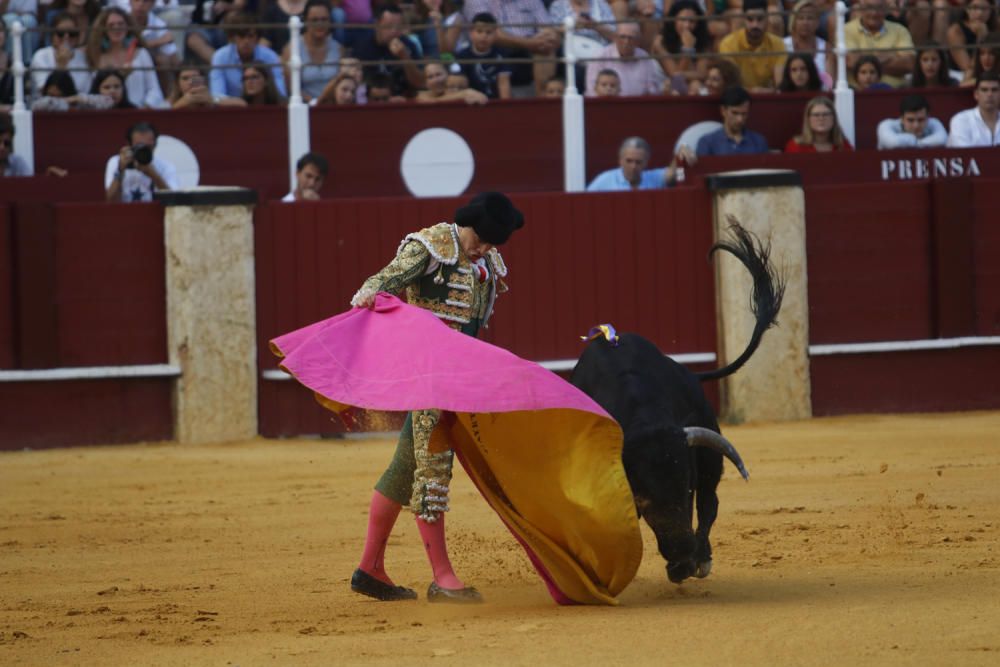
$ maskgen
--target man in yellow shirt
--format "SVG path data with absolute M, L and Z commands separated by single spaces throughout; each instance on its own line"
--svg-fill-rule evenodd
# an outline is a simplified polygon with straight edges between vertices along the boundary
M 783 68 L 786 57 L 786 50 L 782 38 L 766 31 L 767 25 L 767 0 L 744 0 L 743 7 L 745 27 L 728 35 L 720 43 L 718 52 L 734 63 L 741 72 L 743 85 L 754 92 L 766 92 L 775 90 L 774 72 Z
M 912 71 L 915 59 L 913 39 L 907 28 L 897 23 L 886 21 L 887 5 L 886 0 L 860 0 L 860 17 L 847 23 L 845 27 L 845 41 L 848 49 L 847 68 L 851 72 L 856 61 L 863 55 L 874 55 L 880 60 L 883 75 L 881 81 L 895 87 L 900 87 L 904 82 L 903 77 Z

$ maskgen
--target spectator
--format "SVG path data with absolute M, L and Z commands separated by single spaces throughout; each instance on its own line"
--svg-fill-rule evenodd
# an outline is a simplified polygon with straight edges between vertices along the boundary
M 948 67 L 964 73 L 972 71 L 974 67 L 974 61 L 975 45 L 991 32 L 997 30 L 997 24 L 995 7 L 991 0 L 970 0 L 962 10 L 962 14 L 960 20 L 954 22 L 947 30 L 946 39 L 949 49 Z
M 246 102 L 242 99 L 237 97 L 213 96 L 208 88 L 207 81 L 201 68 L 195 65 L 186 65 L 177 70 L 170 97 L 168 101 L 173 109 L 190 108 L 207 108 L 215 106 L 246 106 Z
M 889 90 L 893 87 L 882 81 L 882 74 L 881 63 L 878 57 L 869 54 L 862 56 L 855 60 L 852 72 L 852 77 L 854 80 L 854 86 L 856 90 Z
M 544 87 L 543 96 L 549 98 L 560 98 L 565 95 L 566 84 L 565 80 L 559 77 L 552 77 L 546 82 Z
M 365 84 L 361 62 L 357 58 L 347 57 L 340 60 L 339 66 L 341 74 L 346 74 L 355 80 L 357 85 L 355 98 L 357 104 L 365 104 L 367 101 L 367 88 Z
M 621 95 L 632 96 L 662 93 L 664 74 L 658 63 L 648 57 L 647 52 L 638 47 L 639 27 L 635 22 L 617 23 L 614 43 L 610 44 L 601 51 L 599 57 L 603 59 L 589 62 L 586 69 L 586 94 L 592 96 L 596 94 L 595 86 L 598 73 L 604 70 L 613 70 L 619 75 Z
M 32 172 L 26 160 L 22 157 L 13 153 L 13 138 L 16 131 L 10 115 L 4 112 L 0 112 L 0 176 L 6 177 L 23 176 L 31 176 Z
M 742 87 L 742 80 L 740 70 L 729 60 L 717 58 L 709 61 L 706 74 L 706 78 L 699 93 L 703 95 L 721 95 L 723 91 L 731 87 Z
M 763 136 L 746 128 L 749 116 L 751 97 L 743 87 L 731 87 L 722 92 L 721 105 L 722 127 L 701 137 L 697 143 L 696 156 L 767 153 L 768 149 L 767 141 Z
M 629 137 L 619 147 L 619 167 L 603 172 L 594 178 L 587 187 L 587 192 L 605 192 L 660 189 L 674 185 L 676 181 L 676 159 L 666 168 L 646 169 L 650 159 L 651 151 L 648 143 L 640 137 Z
M 242 66 L 242 98 L 248 106 L 273 105 L 284 105 L 286 100 L 278 90 L 272 77 L 273 68 L 264 63 L 253 63 Z
M 976 107 L 955 114 L 951 119 L 948 146 L 957 148 L 968 147 L 992 147 L 1000 145 L 1000 123 L 998 123 L 998 106 L 1000 106 L 1000 76 L 995 72 L 984 72 L 978 80 L 974 90 L 974 98 L 977 103 Z
M 911 78 L 910 86 L 914 88 L 947 87 L 955 86 L 957 82 L 951 76 L 946 66 L 945 51 L 937 42 L 929 41 L 921 45 Z
M 345 13 L 344 24 L 368 24 L 372 23 L 373 14 L 372 10 L 373 0 L 340 0 L 340 5 Z M 341 43 L 350 48 L 353 48 L 358 39 L 365 37 L 371 30 L 366 27 L 364 28 L 345 28 L 345 39 Z
M 152 201 L 154 191 L 177 189 L 178 183 L 174 165 L 154 155 L 158 134 L 157 130 L 149 123 L 141 122 L 129 128 L 126 134 L 127 144 L 120 149 L 119 153 L 110 157 L 107 162 L 105 173 L 106 200 L 110 202 L 144 202 Z
M 366 78 L 367 104 L 376 104 L 405 101 L 405 98 L 393 94 L 393 79 L 389 74 L 375 70 Z M 468 88 L 468 83 L 466 79 L 464 88 Z
M 402 12 L 397 6 L 385 4 L 375 10 L 375 29 L 357 39 L 352 50 L 352 55 L 364 62 L 375 62 L 379 64 L 365 66 L 366 77 L 375 72 L 381 72 L 390 76 L 392 83 L 392 92 L 394 96 L 412 97 L 424 84 L 422 72 L 413 60 L 422 57 L 419 44 L 415 39 L 404 34 L 404 25 Z
M 0 21 L 4 22 L 8 28 L 12 27 L 15 21 L 19 21 L 26 30 L 23 35 L 23 62 L 26 66 L 40 45 L 38 27 L 38 0 L 0 0 Z M 12 53 L 11 46 L 7 44 L 7 54 Z
M 785 147 L 785 153 L 807 153 L 852 151 L 853 147 L 844 136 L 838 121 L 836 111 L 832 101 L 825 97 L 815 97 L 810 100 L 805 107 L 803 119 L 802 132 L 788 141 Z
M 469 32 L 470 46 L 455 54 L 472 88 L 490 99 L 509 99 L 511 95 L 511 67 L 501 62 L 494 62 L 502 59 L 502 53 L 496 46 L 497 25 L 495 17 L 487 12 L 475 15 Z
M 698 3 L 693 0 L 675 0 L 670 6 L 660 35 L 653 44 L 652 52 L 657 58 L 662 69 L 670 79 L 672 89 L 680 94 L 699 91 L 707 73 L 709 59 L 708 54 L 712 45 L 704 13 Z
M 835 55 L 832 49 L 828 49 L 826 41 L 817 34 L 820 24 L 820 15 L 816 0 L 798 0 L 794 5 L 789 17 L 788 34 L 783 40 L 786 50 L 792 53 L 807 53 L 812 56 L 819 76 L 823 83 L 823 89 L 828 90 L 832 88 L 833 81 L 831 73 L 836 71 Z
M 615 17 L 613 10 L 605 0 L 556 0 L 547 6 L 551 23 L 558 27 L 562 26 L 567 16 L 574 15 L 576 20 L 574 36 L 579 39 L 591 40 L 597 45 L 604 46 L 615 39 L 613 24 Z
M 767 17 L 767 0 L 743 0 L 744 19 L 746 27 L 731 33 L 720 42 L 719 53 L 729 58 L 740 71 L 743 85 L 754 91 L 766 92 L 775 90 L 775 73 L 783 68 L 785 60 L 785 47 L 782 38 L 766 31 Z
M 447 88 L 448 71 L 441 62 L 431 62 L 426 65 L 424 72 L 427 88 L 417 93 L 416 101 L 422 103 L 431 103 L 461 100 L 469 104 L 485 104 L 488 98 L 485 94 L 472 88 L 449 92 Z
M 467 77 L 459 68 L 459 71 L 450 71 L 446 80 L 446 91 L 453 93 L 469 88 L 469 82 Z
M 305 24 L 304 12 L 307 4 L 307 0 L 268 0 L 263 8 L 259 22 L 266 25 L 271 24 L 275 27 L 262 27 L 260 37 L 260 44 L 278 53 L 282 53 L 290 38 L 287 25 L 291 16 L 299 16 Z
M 242 78 L 243 66 L 252 63 L 262 63 L 271 66 L 271 77 L 281 98 L 287 94 L 279 59 L 273 50 L 258 44 L 258 34 L 255 28 L 250 25 L 254 21 L 251 17 L 239 11 L 228 12 L 221 23 L 229 40 L 228 44 L 218 49 L 213 56 L 209 80 L 211 93 L 215 96 L 242 96 L 243 92 Z
M 329 0 L 308 0 L 303 13 L 305 23 L 303 37 L 299 43 L 299 55 L 302 63 L 301 78 L 302 98 L 307 102 L 321 95 L 328 82 L 338 74 L 338 64 L 341 58 L 341 45 L 332 37 L 332 10 Z M 281 57 L 286 69 L 286 80 L 290 81 L 290 72 L 287 67 L 291 57 L 290 43 L 283 48 Z
M 11 71 L 11 63 L 7 53 L 4 49 L 7 37 L 7 30 L 5 24 L 0 19 L 0 113 L 7 111 L 13 105 L 14 99 L 14 77 Z
M 778 92 L 817 92 L 823 89 L 823 83 L 816 68 L 815 61 L 809 54 L 796 53 L 789 56 L 786 61 L 780 76 L 778 88 Z
M 533 84 L 535 95 L 540 96 L 545 82 L 556 74 L 556 65 L 553 59 L 560 45 L 561 40 L 556 30 L 549 26 L 550 18 L 543 0 L 466 0 L 462 12 L 463 20 L 469 25 L 475 15 L 482 13 L 491 13 L 499 23 L 496 45 L 504 50 L 510 58 L 533 58 L 531 66 L 519 64 L 512 67 L 512 86 Z
M 977 47 L 972 70 L 967 72 L 961 84 L 964 87 L 973 87 L 983 73 L 988 72 L 1000 73 L 1000 33 L 990 33 L 980 41 Z
M 90 93 L 104 95 L 112 100 L 111 108 L 120 109 L 136 108 L 129 98 L 124 76 L 116 70 L 99 70 L 93 79 L 91 85 Z
M 36 92 L 41 91 L 48 76 L 55 71 L 68 71 L 78 91 L 90 89 L 92 74 L 89 70 L 85 54 L 78 46 L 80 34 L 75 20 L 70 14 L 63 12 L 55 17 L 50 35 L 52 44 L 39 49 L 32 58 L 30 66 L 33 88 Z
M 421 0 L 416 3 L 417 19 L 421 24 L 427 26 L 418 33 L 417 37 L 425 56 L 435 58 L 447 53 L 453 53 L 468 47 L 468 40 L 462 37 L 463 27 L 462 15 L 458 7 L 461 3 L 450 0 Z
M 154 0 L 129 0 L 132 19 L 141 32 L 146 47 L 150 52 L 156 65 L 160 68 L 158 78 L 162 90 L 169 90 L 172 69 L 180 65 L 180 56 L 172 33 L 167 29 L 167 25 L 163 20 L 153 13 Z
M 900 106 L 900 117 L 884 119 L 879 124 L 877 130 L 878 150 L 908 148 L 941 147 L 947 143 L 948 135 L 942 123 L 937 119 L 929 116 L 929 103 L 922 95 L 909 95 L 902 100 Z
M 594 86 L 594 96 L 599 97 L 617 97 L 621 95 L 621 81 L 616 71 L 611 69 L 603 69 L 598 74 Z
M 639 24 L 641 32 L 638 44 L 645 49 L 652 49 L 658 34 L 662 30 L 661 20 L 664 15 L 664 7 L 668 0 L 608 0 L 616 17 L 619 22 L 632 21 Z
M 185 37 L 186 50 L 189 57 L 193 55 L 206 64 L 211 63 L 216 50 L 226 45 L 228 38 L 226 32 L 218 27 L 229 13 L 235 11 L 244 11 L 249 16 L 256 16 L 256 0 L 194 0 L 195 7 L 191 17 L 192 23 L 192 28 Z M 210 11 L 206 11 L 206 5 L 210 6 Z
M 86 51 L 88 65 L 94 70 L 115 69 L 125 74 L 125 85 L 130 100 L 137 106 L 151 108 L 162 108 L 166 104 L 154 68 L 154 61 L 131 17 L 119 8 L 107 8 L 99 14 L 92 27 Z
M 358 103 L 357 98 L 357 91 L 358 87 L 356 79 L 350 74 L 346 72 L 341 72 L 329 82 L 324 90 L 316 99 L 316 104 L 325 105 L 354 105 Z
M 62 13 L 67 13 L 75 20 L 78 33 L 77 42 L 81 47 L 87 43 L 91 27 L 102 9 L 102 4 L 100 0 L 54 0 L 51 5 L 51 9 L 46 12 L 46 21 L 50 26 L 56 16 Z
M 40 95 L 31 105 L 32 111 L 54 111 L 63 112 L 72 109 L 93 109 L 100 110 L 112 108 L 114 102 L 110 97 L 99 94 L 78 93 L 71 75 L 65 71 L 57 70 L 51 73 L 39 91 Z
M 320 199 L 319 191 L 321 190 L 328 172 L 328 160 L 320 154 L 315 152 L 308 152 L 298 159 L 296 166 L 296 188 L 282 198 L 281 202 L 314 201 Z
M 886 21 L 887 0 L 860 0 L 860 18 L 852 20 L 845 25 L 845 42 L 849 51 L 847 55 L 847 67 L 854 72 L 859 58 L 870 56 L 877 58 L 883 81 L 893 88 L 900 87 L 904 82 L 903 77 L 912 71 L 914 63 L 914 45 L 910 34 L 906 28 L 899 23 Z

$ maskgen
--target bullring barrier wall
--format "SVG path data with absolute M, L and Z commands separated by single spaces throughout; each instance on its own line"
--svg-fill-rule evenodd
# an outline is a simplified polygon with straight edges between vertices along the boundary
M 1000 179 L 979 178 L 880 184 L 812 186 L 805 189 L 812 413 L 985 409 L 1000 406 L 1000 382 L 990 369 L 1000 368 L 1000 235 L 994 214 L 1000 201 Z M 174 437 L 170 396 L 176 378 L 170 375 L 166 339 L 163 208 L 158 204 L 24 204 L 0 205 L 0 380 L 0 449 L 167 439 Z M 712 268 L 704 259 L 712 238 L 710 194 L 699 186 L 670 191 L 610 194 L 526 194 L 513 197 L 528 215 L 529 227 L 504 250 L 511 268 L 511 293 L 502 299 L 487 339 L 560 370 L 570 367 L 580 348 L 576 337 L 601 320 L 646 334 L 665 350 L 704 368 L 714 365 L 716 337 Z M 262 376 L 275 365 L 265 350 L 268 337 L 343 310 L 358 283 L 388 260 L 404 231 L 448 217 L 460 199 L 378 199 L 258 206 L 255 225 L 260 433 L 271 436 L 337 432 L 341 428 L 294 382 Z M 109 379 L 11 380 L 19 371 L 130 365 L 161 373 Z

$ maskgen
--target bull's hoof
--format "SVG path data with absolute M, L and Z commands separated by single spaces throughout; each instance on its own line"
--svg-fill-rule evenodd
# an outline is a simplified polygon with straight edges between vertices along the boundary
M 675 564 L 668 564 L 666 569 L 668 578 L 672 583 L 679 584 L 694 574 L 696 570 L 695 564 L 691 561 Z
M 712 560 L 702 561 L 703 562 L 698 563 L 694 576 L 698 578 L 703 578 L 707 577 L 710 573 L 712 568 Z

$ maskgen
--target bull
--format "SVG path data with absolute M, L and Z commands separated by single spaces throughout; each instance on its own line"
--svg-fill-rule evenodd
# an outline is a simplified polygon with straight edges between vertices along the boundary
M 571 382 L 594 399 L 621 425 L 624 437 L 622 460 L 639 514 L 655 533 L 659 552 L 665 560 L 668 580 L 677 584 L 692 576 L 705 578 L 713 567 L 710 533 L 718 513 L 717 487 L 722 475 L 724 455 L 734 464 L 746 481 L 750 478 L 736 448 L 721 433 L 717 418 L 702 389 L 701 382 L 723 378 L 738 371 L 756 351 L 766 330 L 776 324 L 786 283 L 770 262 L 770 246 L 730 219 L 731 238 L 714 243 L 708 257 L 721 250 L 734 256 L 746 267 L 753 279 L 751 307 L 756 323 L 748 345 L 734 362 L 712 371 L 695 373 L 661 353 L 653 343 L 634 333 L 595 338 L 587 345 L 572 373 Z M 697 529 L 693 529 L 693 507 L 697 508 Z

